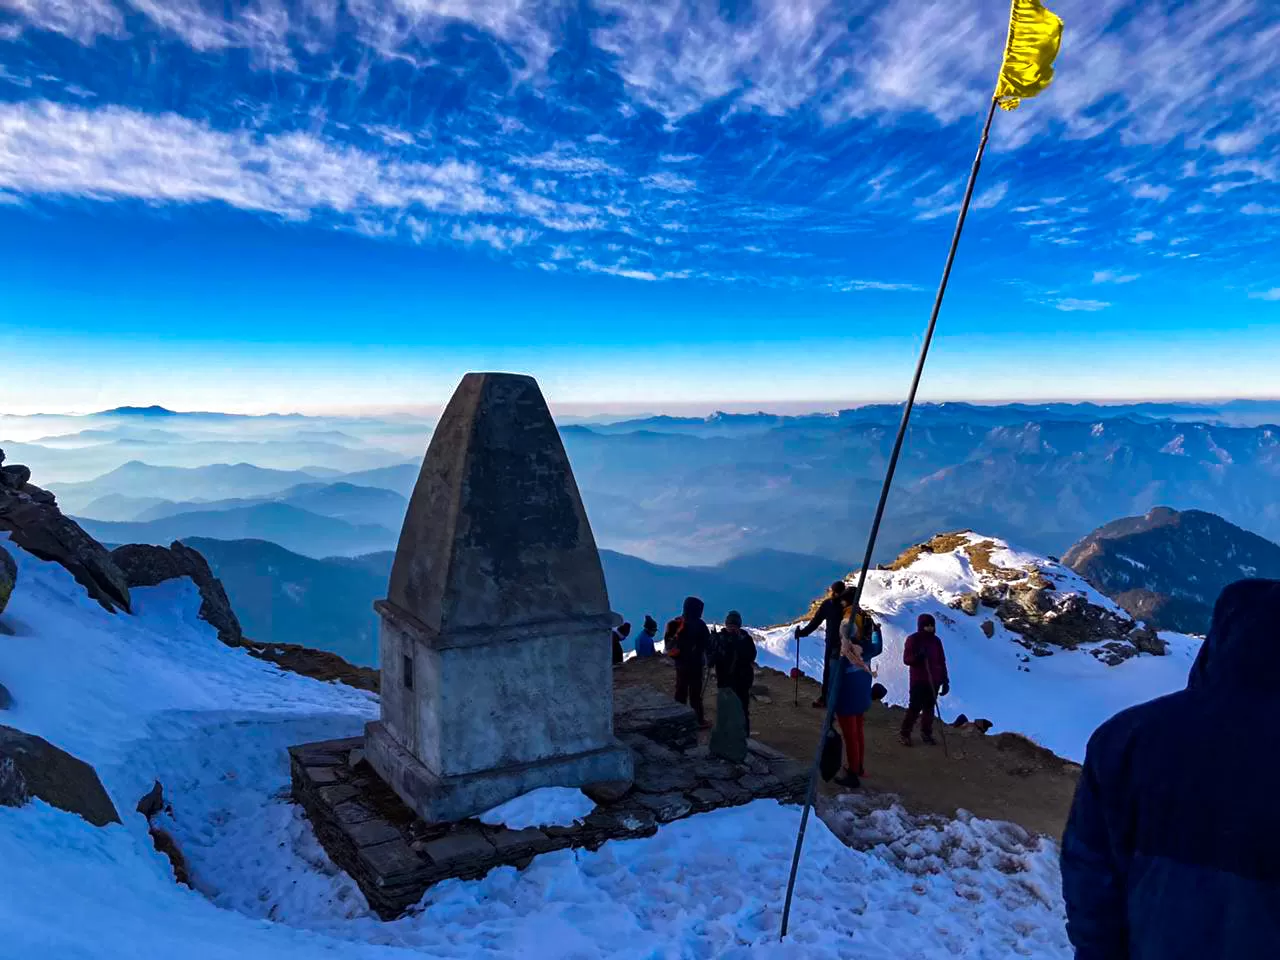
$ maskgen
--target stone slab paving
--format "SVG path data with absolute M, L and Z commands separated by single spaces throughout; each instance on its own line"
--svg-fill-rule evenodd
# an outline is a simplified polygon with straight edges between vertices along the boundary
M 293 798 L 302 806 L 328 856 L 358 883 L 373 910 L 384 919 L 395 919 L 419 901 L 428 887 L 448 878 L 477 879 L 499 865 L 526 866 L 535 855 L 569 847 L 595 849 L 608 840 L 652 836 L 660 824 L 713 809 L 763 798 L 797 801 L 803 797 L 809 771 L 804 764 L 753 740 L 743 765 L 710 757 L 705 746 L 696 746 L 696 722 L 691 710 L 650 689 L 620 690 L 615 706 L 615 729 L 635 757 L 635 784 L 602 783 L 585 790 L 598 803 L 595 811 L 574 827 L 514 830 L 484 825 L 477 820 L 429 824 L 418 818 L 376 774 L 364 759 L 362 738 L 317 742 L 290 747 Z

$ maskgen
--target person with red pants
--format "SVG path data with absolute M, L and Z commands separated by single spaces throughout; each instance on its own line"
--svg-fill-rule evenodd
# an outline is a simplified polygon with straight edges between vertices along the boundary
M 933 724 L 938 697 L 949 694 L 949 680 L 943 644 L 937 635 L 935 617 L 926 613 L 918 616 L 917 631 L 906 638 L 903 659 L 909 670 L 909 704 L 900 732 L 900 740 L 903 746 L 912 747 L 912 732 L 917 719 L 921 720 L 922 739 L 925 744 L 937 745 L 933 735 Z
M 846 637 L 841 644 L 839 666 L 840 673 L 836 696 L 835 715 L 845 747 L 846 770 L 834 779 L 835 784 L 849 788 L 860 787 L 860 777 L 865 776 L 864 761 L 865 754 L 864 715 L 871 703 L 872 673 L 863 658 L 863 648 Z

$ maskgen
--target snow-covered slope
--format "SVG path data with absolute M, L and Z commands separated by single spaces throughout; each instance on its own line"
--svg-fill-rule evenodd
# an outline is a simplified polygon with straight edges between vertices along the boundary
M 921 553 L 902 569 L 870 571 L 863 603 L 883 626 L 884 652 L 875 662 L 878 681 L 886 686 L 888 702 L 905 704 L 908 693 L 907 669 L 902 660 L 903 644 L 921 613 L 933 613 L 945 645 L 952 691 L 941 703 L 942 716 L 950 721 L 962 712 L 971 719 L 989 718 L 996 730 L 1019 732 L 1064 757 L 1081 762 L 1088 738 L 1100 723 L 1125 707 L 1183 688 L 1202 638 L 1164 632 L 1158 634 L 1167 644 L 1167 655 L 1138 654 L 1111 666 L 1095 654 L 1111 654 L 1101 642 L 1084 643 L 1072 649 L 1027 643 L 1025 637 L 1009 629 L 991 608 L 979 605 L 972 616 L 956 606 L 965 598 L 1010 585 L 1025 584 L 1035 570 L 1052 586 L 1052 597 L 1063 600 L 1074 594 L 1101 611 L 1127 619 L 1126 613 L 1067 567 L 1043 557 L 1015 549 L 1000 540 L 966 532 L 950 549 Z M 792 625 L 761 631 L 760 662 L 786 671 L 795 665 L 796 649 Z M 800 642 L 801 668 L 810 676 L 821 677 L 823 648 L 822 629 Z M 978 553 L 978 563 L 966 548 L 979 544 L 992 544 Z M 984 632 L 983 623 L 990 622 L 991 637 Z
M 288 798 L 287 744 L 356 733 L 377 708 L 370 695 L 295 676 L 218 643 L 212 628 L 195 618 L 199 597 L 185 580 L 134 590 L 137 616 L 111 615 L 90 600 L 66 572 L 15 549 L 21 579 L 3 621 L 14 635 L 0 635 L 0 677 L 16 701 L 0 722 L 37 734 L 94 765 L 125 822 L 100 829 L 40 801 L 0 811 L 0 960 L 131 960 L 144 956 L 178 956 L 194 960 L 285 960 L 323 957 L 550 958 L 841 957 L 882 953 L 918 957 L 1067 956 L 1054 844 L 997 824 L 962 819 L 938 825 L 912 823 L 899 810 L 878 815 L 884 834 L 866 853 L 848 849 L 821 822 L 810 822 L 789 942 L 779 946 L 776 935 L 798 810 L 767 801 L 665 825 L 653 838 L 607 844 L 595 853 L 562 851 L 536 859 L 524 872 L 501 868 L 479 882 L 447 882 L 430 890 L 417 914 L 389 924 L 372 918 L 357 888 L 331 865 Z M 161 818 L 189 861 L 194 890 L 177 885 L 133 806 L 158 777 L 174 812 Z

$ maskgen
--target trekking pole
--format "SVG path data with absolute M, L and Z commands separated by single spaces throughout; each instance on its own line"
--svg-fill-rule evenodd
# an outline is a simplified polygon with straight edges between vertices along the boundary
M 926 677 L 929 683 L 930 687 L 934 692 L 934 697 L 932 709 L 935 716 L 939 724 L 939 730 L 942 737 L 942 742 L 944 749 L 944 757 L 949 758 L 949 751 L 945 732 L 946 724 L 942 717 L 939 704 L 938 687 L 934 686 L 930 668 L 926 659 L 924 664 L 926 673 Z
M 842 672 L 837 666 L 830 669 L 828 700 L 822 732 L 811 769 L 797 840 L 790 871 L 783 912 L 780 940 L 786 937 L 790 911 L 803 843 L 810 811 L 814 803 L 823 750 L 828 732 L 832 725 L 837 699 L 839 679 Z

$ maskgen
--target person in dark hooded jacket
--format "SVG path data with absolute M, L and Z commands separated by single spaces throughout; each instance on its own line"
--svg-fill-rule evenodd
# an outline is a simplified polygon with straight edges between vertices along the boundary
M 909 705 L 900 730 L 900 740 L 904 746 L 911 746 L 911 735 L 918 717 L 921 722 L 922 741 L 930 746 L 936 744 L 932 732 L 938 697 L 949 694 L 949 678 L 942 640 L 937 636 L 935 618 L 930 614 L 925 613 L 918 616 L 916 632 L 907 637 L 904 647 L 903 661 L 909 668 Z
M 1280 957 L 1280 833 L 1274 825 L 1280 785 L 1280 580 L 1244 580 L 1228 586 L 1217 599 L 1208 636 L 1194 662 L 1186 689 L 1125 710 L 1101 726 L 1091 737 L 1062 844 L 1061 865 L 1068 934 L 1079 960 L 1161 960 Z
M 700 598 L 690 596 L 684 600 L 681 617 L 672 623 L 665 638 L 667 651 L 675 661 L 676 669 L 675 701 L 688 704 L 693 708 L 700 727 L 706 729 L 708 725 L 705 719 L 702 699 L 706 654 L 710 639 L 709 629 L 701 617 L 706 606 Z
M 832 584 L 827 596 L 820 604 L 808 623 L 794 630 L 796 642 L 812 634 L 820 625 L 824 627 L 824 662 L 820 697 L 811 703 L 814 708 L 826 708 L 831 672 L 835 659 L 839 656 L 841 640 L 840 627 L 847 605 L 847 585 L 842 579 Z

